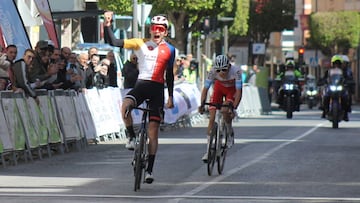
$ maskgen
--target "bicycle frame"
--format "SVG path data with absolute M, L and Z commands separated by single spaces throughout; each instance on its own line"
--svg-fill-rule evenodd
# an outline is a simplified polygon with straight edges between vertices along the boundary
M 149 113 L 152 110 L 148 108 L 148 103 L 146 107 L 147 108 L 135 107 L 132 109 L 137 109 L 143 111 L 143 113 L 139 130 L 136 138 L 135 145 L 133 163 L 135 180 L 134 185 L 134 191 L 136 191 L 140 189 L 141 180 L 142 178 L 144 183 L 145 179 L 145 170 L 147 166 L 148 156 L 148 142 L 147 125 Z
M 223 117 L 223 113 L 221 112 L 221 108 L 224 107 L 233 107 L 230 105 L 206 103 L 205 104 L 205 105 L 214 106 L 216 107 L 216 111 L 214 125 L 211 131 L 208 150 L 208 157 L 207 168 L 208 174 L 210 177 L 216 160 L 217 163 L 218 173 L 221 174 L 223 170 L 226 157 L 226 153 L 228 148 L 227 143 L 229 135 L 230 136 L 227 131 Z

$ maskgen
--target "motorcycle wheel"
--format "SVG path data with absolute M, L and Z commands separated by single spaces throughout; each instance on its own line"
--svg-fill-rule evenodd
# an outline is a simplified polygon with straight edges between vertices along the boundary
M 337 129 L 339 126 L 339 110 L 338 103 L 334 102 L 332 104 L 332 128 Z
M 292 104 L 291 97 L 287 97 L 286 102 L 286 112 L 287 112 L 286 116 L 289 120 L 290 119 L 293 117 L 293 108 Z

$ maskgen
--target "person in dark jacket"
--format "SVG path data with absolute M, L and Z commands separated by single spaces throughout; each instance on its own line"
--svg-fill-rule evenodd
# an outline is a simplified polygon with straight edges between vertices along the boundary
M 138 77 L 139 73 L 137 60 L 137 56 L 135 54 L 131 54 L 131 56 L 129 60 L 124 64 L 123 72 L 124 82 L 124 88 L 132 88 L 134 87 Z

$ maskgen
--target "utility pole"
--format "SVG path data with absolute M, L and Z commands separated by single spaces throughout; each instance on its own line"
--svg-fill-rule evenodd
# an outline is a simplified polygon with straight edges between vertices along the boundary
M 133 0 L 133 14 L 132 29 L 132 37 L 134 38 L 138 38 L 138 28 L 137 13 L 138 13 L 137 8 L 138 4 L 137 0 Z

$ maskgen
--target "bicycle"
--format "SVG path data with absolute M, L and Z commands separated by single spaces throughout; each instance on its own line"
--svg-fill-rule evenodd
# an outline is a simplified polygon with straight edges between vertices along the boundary
M 145 182 L 145 171 L 147 166 L 148 160 L 148 141 L 147 126 L 149 114 L 149 112 L 154 111 L 151 109 L 149 109 L 148 101 L 146 101 L 146 108 L 138 107 L 129 107 L 126 111 L 126 116 L 130 113 L 132 109 L 135 109 L 143 111 L 140 127 L 137 134 L 135 141 L 134 155 L 133 159 L 132 164 L 134 171 L 134 175 L 135 179 L 134 184 L 134 191 L 136 191 L 140 189 L 141 180 L 143 177 L 143 182 Z
M 213 126 L 211 130 L 208 149 L 207 171 L 209 176 L 211 176 L 216 161 L 217 163 L 218 174 L 222 174 L 224 167 L 227 151 L 231 146 L 227 143 L 231 139 L 230 136 L 231 136 L 227 131 L 221 110 L 222 107 L 228 107 L 232 109 L 233 108 L 231 104 L 221 104 L 205 103 L 205 105 L 212 106 L 216 107 L 216 112 L 215 121 Z

